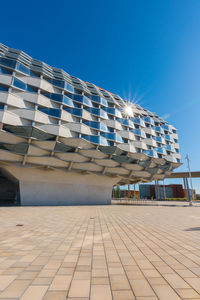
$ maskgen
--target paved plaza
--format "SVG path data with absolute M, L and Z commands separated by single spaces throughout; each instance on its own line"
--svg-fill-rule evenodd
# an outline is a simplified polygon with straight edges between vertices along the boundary
M 200 299 L 200 207 L 135 206 L 113 205 L 110 206 L 44 207 L 8 207 L 0 208 L 0 299 L 42 300 L 134 300 L 157 300 Z

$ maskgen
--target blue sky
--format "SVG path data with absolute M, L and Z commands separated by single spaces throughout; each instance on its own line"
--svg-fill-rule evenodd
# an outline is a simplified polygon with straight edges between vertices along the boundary
M 118 94 L 124 98 L 136 98 L 139 104 L 157 113 L 165 118 L 179 130 L 179 135 L 183 166 L 177 170 L 186 170 L 185 157 L 188 153 L 190 157 L 192 170 L 200 170 L 200 0 L 142 0 L 138 1 L 132 0 L 81 0 L 71 1 L 67 0 L 47 1 L 19 1 L 2 1 L 1 6 L 1 24 L 0 41 L 10 47 L 21 49 L 33 57 L 44 61 L 53 66 L 62 68 L 69 73 L 80 78 L 91 82 L 114 93 Z M 200 194 L 200 180 L 194 180 L 195 187 Z

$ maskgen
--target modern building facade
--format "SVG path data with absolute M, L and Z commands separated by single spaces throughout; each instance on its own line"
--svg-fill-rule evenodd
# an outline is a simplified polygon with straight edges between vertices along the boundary
M 140 198 L 143 199 L 157 199 L 176 198 L 186 198 L 186 192 L 182 185 L 180 184 L 159 185 L 149 184 L 140 184 L 139 186 Z
M 180 159 L 178 137 L 176 129 L 154 113 L 94 85 L 69 75 L 65 71 L 50 66 L 29 56 L 23 52 L 0 44 L 0 153 L 1 173 L 5 178 L 9 178 L 18 188 L 16 193 L 22 205 L 43 205 L 98 204 L 110 204 L 112 185 L 144 182 L 149 182 L 153 180 L 162 179 L 180 165 Z

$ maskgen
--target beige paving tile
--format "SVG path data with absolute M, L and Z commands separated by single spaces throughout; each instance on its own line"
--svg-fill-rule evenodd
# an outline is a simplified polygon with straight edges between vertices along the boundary
M 152 284 L 152 286 L 155 285 L 167 285 L 168 283 L 164 278 L 160 277 L 153 278 L 151 277 L 147 279 L 151 286 Z
M 29 285 L 30 285 L 31 281 L 32 280 L 15 280 L 1 293 L 0 298 L 17 298 L 21 297 L 21 296 Z
M 54 278 L 52 283 L 49 289 L 51 290 L 60 291 L 60 290 L 63 291 L 68 290 L 72 279 L 72 276 L 68 275 L 56 275 Z
M 21 280 L 26 279 L 30 279 L 30 280 L 35 278 L 38 274 L 38 272 L 30 272 L 32 271 L 28 272 L 24 271 L 26 272 L 19 273 L 21 274 L 16 278 L 19 279 L 23 279 Z
M 154 290 L 159 299 L 164 300 L 179 300 L 181 299 L 172 288 L 168 285 L 156 285 L 155 287 L 154 285 Z
M 157 269 L 159 272 L 160 273 L 164 275 L 165 274 L 174 274 L 174 270 L 168 266 L 158 266 Z
M 122 298 L 133 297 L 132 291 L 136 293 L 136 300 L 155 300 L 200 299 L 200 241 L 198 232 L 194 230 L 187 231 L 188 228 L 199 227 L 200 207 L 191 208 L 177 207 L 123 206 L 114 206 L 38 207 L 24 207 L 0 208 L 0 299 L 22 300 L 11 295 L 22 293 L 22 297 L 32 300 L 30 294 L 34 291 L 38 299 L 59 299 L 84 300 Z M 20 222 L 27 225 L 22 228 L 16 228 L 20 211 Z M 24 281 L 29 285 L 23 290 Z M 91 283 L 82 283 L 91 279 Z M 88 290 L 91 286 L 91 296 Z M 10 298 L 2 297 L 7 294 Z
M 107 277 L 93 277 L 91 283 L 92 284 L 94 285 L 97 284 L 103 285 L 102 284 L 104 285 L 109 284 L 109 278 Z
M 92 272 L 92 277 L 108 277 L 108 273 L 107 269 L 93 269 Z
M 89 297 L 90 287 L 90 280 L 75 280 L 73 279 L 69 292 L 68 296 L 69 298 L 72 297 L 72 298 L 75 297 L 87 297 L 85 298 Z
M 34 255 L 28 254 L 24 256 L 20 259 L 20 261 L 25 262 L 31 262 L 36 259 L 37 255 Z
M 187 278 L 190 277 L 188 278 L 192 277 L 196 277 L 196 274 L 192 272 L 188 269 L 183 269 L 179 270 L 176 270 L 177 273 L 183 278 Z
M 20 299 L 21 300 L 42 300 L 48 288 L 48 286 L 29 286 L 27 290 L 25 292 Z
M 77 264 L 76 271 L 80 272 L 78 271 L 83 272 L 90 272 L 91 270 L 91 266 L 84 266 L 80 265 L 82 266 L 78 265 Z
M 131 286 L 136 297 L 143 296 L 144 298 L 144 296 L 148 297 L 151 296 L 155 296 L 155 294 L 152 289 L 148 282 L 146 281 L 148 280 L 142 279 L 131 279 L 130 282 Z
M 161 299 L 157 299 L 159 298 L 152 296 L 154 297 L 137 297 L 136 300 L 159 300 Z
M 112 275 L 125 275 L 125 273 L 122 267 L 121 268 L 117 268 L 113 267 L 115 268 L 109 268 L 108 271 L 109 269 L 109 274 Z
M 179 275 L 175 274 L 165 274 L 164 277 L 169 283 L 173 288 L 187 288 L 185 289 L 189 288 L 189 286 Z
M 65 300 L 89 300 L 91 299 L 87 298 L 83 297 L 85 298 L 68 298 Z
M 144 279 L 144 274 L 139 270 L 131 270 L 129 271 L 130 270 L 126 271 L 126 272 L 128 279 Z
M 34 279 L 31 284 L 34 285 L 50 285 L 52 283 L 53 279 L 53 277 L 46 277 L 48 278 L 42 277 L 38 277 Z
M 69 268 L 61 267 L 57 272 L 58 275 L 72 275 L 74 272 L 74 268 Z
M 112 300 L 112 296 L 111 292 L 110 287 L 109 285 L 92 285 L 91 288 L 91 295 L 90 300 Z
M 61 291 L 47 291 L 44 297 L 43 296 L 43 300 L 66 300 L 67 294 L 67 292 Z M 81 298 L 80 300 L 82 300 Z
M 88 279 L 89 280 L 91 276 L 91 273 L 89 272 L 75 272 L 74 275 L 73 280 L 75 280 Z
M 111 275 L 110 278 L 111 286 L 112 290 L 126 290 L 130 289 L 130 286 L 128 281 L 126 277 L 127 276 L 119 275 Z
M 2 291 L 8 286 L 9 286 L 10 283 L 14 280 L 15 280 L 16 276 L 12 275 L 0 275 L 0 291 Z
M 9 268 L 5 270 L 2 272 L 2 275 L 12 275 L 21 274 L 19 273 L 23 272 L 24 268 Z
M 157 277 L 161 277 L 160 276 L 159 272 L 154 269 L 144 269 L 143 272 L 144 276 L 148 278 L 152 278 L 153 276 L 153 278 Z
M 61 262 L 54 260 L 50 260 L 44 267 L 44 269 L 57 269 L 55 270 L 59 269 L 59 268 L 61 264 Z
M 130 290 L 124 290 L 122 291 L 113 291 L 113 300 L 134 300 L 135 298 L 132 291 Z
M 55 276 L 56 272 L 56 270 L 54 269 L 43 269 L 38 275 L 38 277 L 51 277 Z
M 189 289 L 191 288 L 187 289 L 176 289 L 176 291 L 181 298 L 183 299 L 187 298 L 188 299 L 200 299 L 200 294 L 198 293 L 193 289 Z
M 187 278 L 184 280 L 186 280 L 188 284 L 200 294 L 200 278 Z

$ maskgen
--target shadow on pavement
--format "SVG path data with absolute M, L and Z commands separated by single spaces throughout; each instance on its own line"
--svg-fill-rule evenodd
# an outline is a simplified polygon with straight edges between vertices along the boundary
M 192 227 L 194 228 L 189 228 L 184 231 L 200 231 L 200 227 Z

